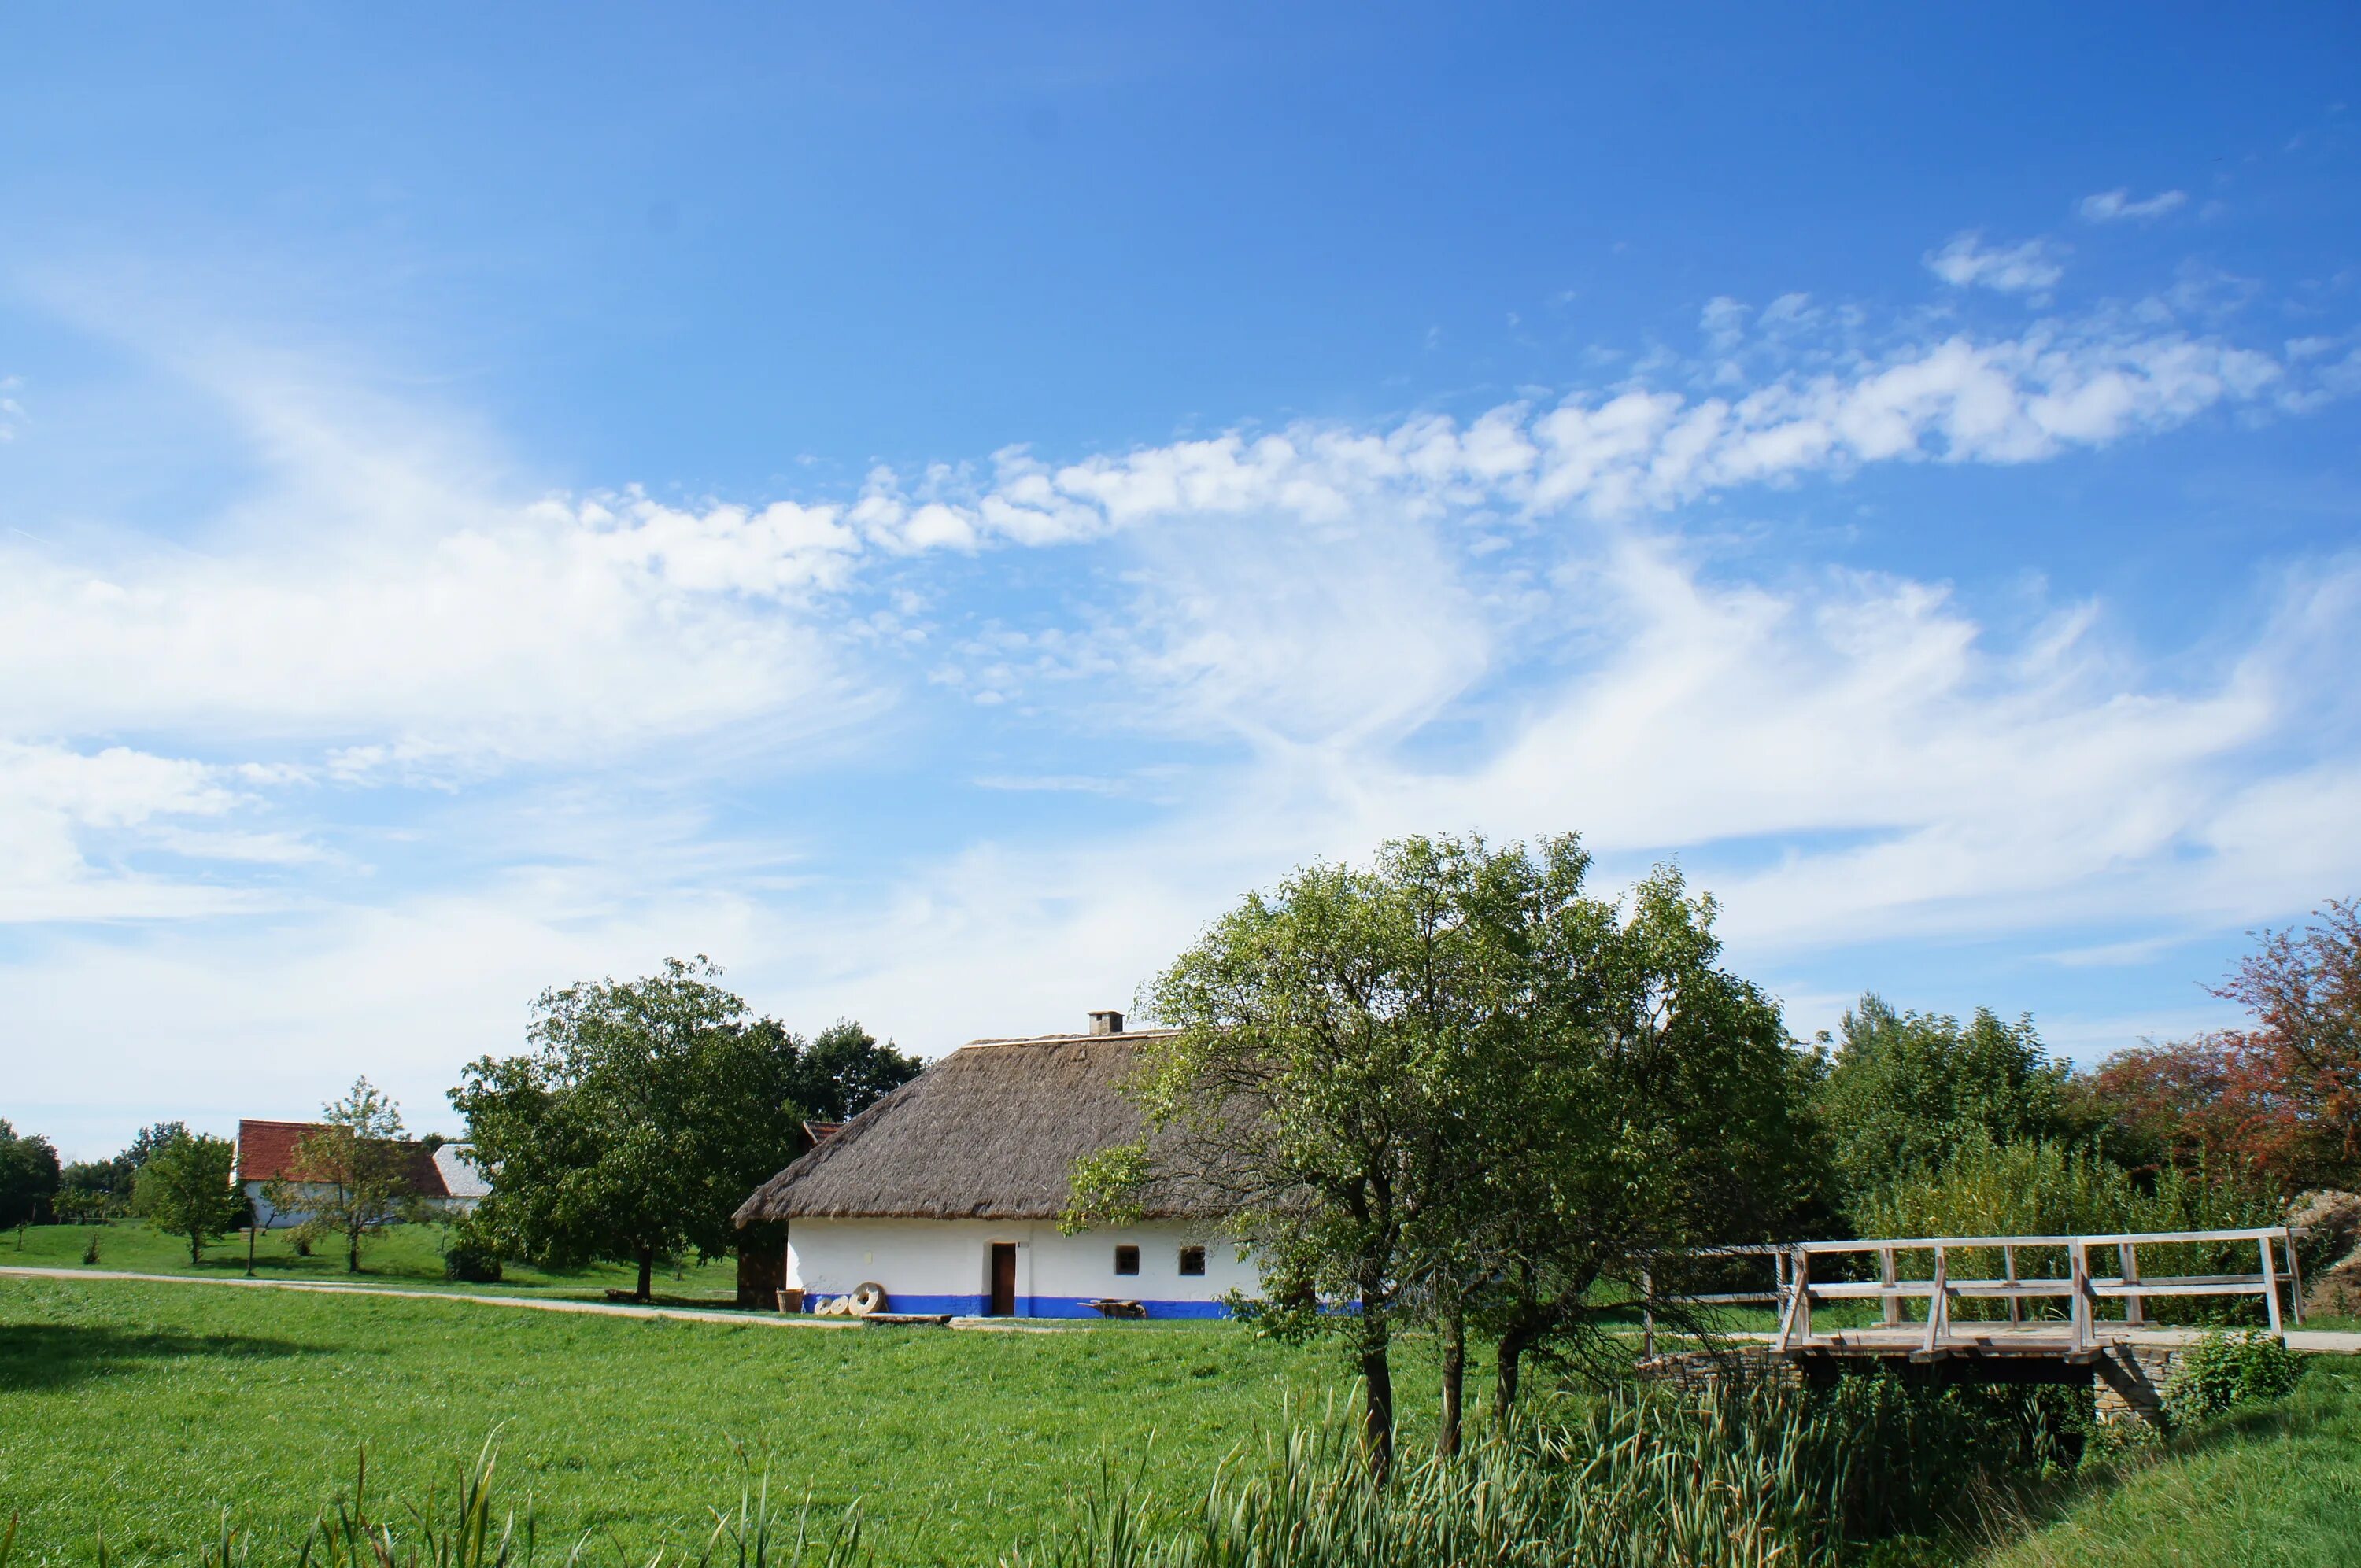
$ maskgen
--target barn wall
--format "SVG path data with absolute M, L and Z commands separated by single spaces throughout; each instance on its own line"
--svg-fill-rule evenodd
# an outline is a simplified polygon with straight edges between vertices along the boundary
M 265 1229 L 291 1227 L 304 1222 L 309 1211 L 300 1205 L 287 1209 L 275 1209 L 264 1195 L 268 1183 L 260 1180 L 246 1180 L 239 1185 L 252 1203 L 256 1223 Z M 440 1197 L 422 1200 L 429 1210 L 462 1216 L 472 1212 L 480 1201 L 478 1198 Z M 297 1184 L 297 1196 L 326 1196 L 333 1190 L 324 1184 Z
M 1220 1297 L 1233 1288 L 1253 1291 L 1259 1281 L 1254 1266 L 1240 1257 L 1236 1245 L 1215 1238 L 1210 1226 L 1166 1222 L 1064 1237 L 1053 1224 L 972 1221 L 798 1220 L 789 1225 L 788 1285 L 802 1289 L 808 1308 L 871 1281 L 885 1288 L 891 1310 L 980 1314 L 989 1310 L 989 1248 L 993 1243 L 1015 1243 L 1016 1252 L 1016 1316 L 1096 1317 L 1084 1302 L 1096 1297 L 1140 1300 L 1153 1318 L 1223 1316 Z M 1182 1245 L 1202 1245 L 1207 1250 L 1207 1273 L 1199 1278 L 1179 1275 L 1179 1251 Z M 1115 1250 L 1118 1244 L 1138 1246 L 1141 1270 L 1136 1277 L 1115 1274 Z

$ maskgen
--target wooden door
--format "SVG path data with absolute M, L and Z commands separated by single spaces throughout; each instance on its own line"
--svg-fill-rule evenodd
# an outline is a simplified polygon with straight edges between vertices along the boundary
M 991 1244 L 991 1255 L 989 1314 L 994 1316 L 1014 1316 L 1016 1311 L 1016 1251 L 1015 1244 Z

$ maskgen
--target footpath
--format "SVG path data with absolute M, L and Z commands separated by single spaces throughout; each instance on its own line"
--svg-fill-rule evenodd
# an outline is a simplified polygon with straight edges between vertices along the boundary
M 387 1286 L 164 1274 L 89 1268 L 27 1266 L 0 1266 L 0 1276 L 71 1280 L 116 1280 L 372 1296 L 632 1318 L 659 1318 L 814 1329 L 859 1328 L 859 1320 L 801 1315 L 481 1294 L 455 1290 L 411 1289 Z
M 90 1268 L 0 1266 L 0 1277 L 51 1278 L 70 1281 L 111 1280 L 182 1285 L 214 1286 L 380 1297 L 630 1318 L 658 1318 L 796 1329 L 845 1330 L 863 1327 L 865 1320 L 858 1318 L 549 1299 L 327 1282 L 179 1275 Z M 953 1318 L 948 1326 L 956 1330 L 1037 1333 L 1067 1332 L 1071 1326 L 1015 1320 Z
M 455 1290 L 409 1289 L 386 1286 L 163 1274 L 88 1268 L 0 1266 L 0 1276 L 71 1280 L 114 1280 L 363 1295 L 630 1318 L 659 1318 L 818 1330 L 844 1330 L 862 1327 L 861 1319 L 479 1294 Z M 2361 1332 L 2289 1329 L 2285 1339 L 2290 1349 L 2311 1354 L 2361 1355 Z M 2200 1330 L 2150 1327 L 2128 1331 L 2111 1323 L 2109 1339 L 2123 1343 L 2173 1347 L 2194 1343 L 2202 1336 Z M 964 1319 L 952 1321 L 952 1328 L 1035 1332 L 1064 1332 L 1047 1323 L 1012 1320 Z M 1741 1332 L 1730 1338 L 1767 1343 L 1777 1336 L 1767 1332 Z

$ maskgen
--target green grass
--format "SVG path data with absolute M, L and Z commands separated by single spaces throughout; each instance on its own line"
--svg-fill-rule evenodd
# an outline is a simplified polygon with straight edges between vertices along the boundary
M 601 1299 L 606 1288 L 631 1288 L 637 1279 L 634 1267 L 598 1263 L 577 1270 L 553 1273 L 511 1263 L 498 1284 L 454 1284 L 445 1281 L 442 1251 L 448 1231 L 438 1224 L 401 1225 L 365 1242 L 360 1274 L 348 1273 L 344 1250 L 325 1242 L 309 1257 L 298 1255 L 290 1231 L 266 1231 L 258 1235 L 254 1267 L 257 1277 L 334 1284 L 362 1284 L 467 1292 Z M 192 1266 L 186 1239 L 161 1234 L 141 1222 L 126 1221 L 102 1225 L 33 1226 L 21 1233 L 0 1230 L 0 1266 L 82 1267 L 85 1249 L 94 1236 L 101 1251 L 95 1269 L 242 1278 L 248 1265 L 244 1234 L 207 1246 L 202 1264 Z M 680 1297 L 723 1306 L 735 1299 L 735 1263 L 726 1260 L 701 1266 L 690 1260 L 677 1270 L 660 1270 L 654 1287 L 659 1297 Z
M 2148 1459 L 2131 1463 L 2115 1482 L 2078 1487 L 2047 1521 L 1979 1561 L 1984 1568 L 2344 1568 L 2361 1561 L 2361 1362 L 2315 1356 L 2293 1396 L 2279 1407 L 2231 1413 L 2169 1443 Z
M 736 1442 L 768 1467 L 774 1494 L 832 1512 L 861 1496 L 884 1562 L 982 1561 L 1063 1519 L 1068 1488 L 1088 1482 L 1103 1453 L 1147 1464 L 1159 1490 L 1192 1488 L 1233 1445 L 1346 1383 L 1334 1350 L 1282 1348 L 1232 1324 L 1089 1327 L 1053 1335 L 800 1327 L 552 1313 L 445 1301 L 0 1277 L 0 1499 L 21 1517 L 17 1563 L 90 1563 L 103 1525 L 111 1559 L 180 1557 L 216 1531 L 223 1508 L 264 1536 L 298 1536 L 369 1444 L 371 1493 L 417 1502 L 499 1428 L 506 1502 L 530 1497 L 544 1531 L 601 1530 L 630 1548 L 697 1537 L 739 1489 Z M 1423 1346 L 1406 1346 L 1397 1374 L 1411 1442 L 1432 1408 L 1432 1365 Z

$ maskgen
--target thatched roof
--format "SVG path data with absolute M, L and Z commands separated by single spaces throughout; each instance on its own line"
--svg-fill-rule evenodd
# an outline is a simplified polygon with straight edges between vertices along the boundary
M 951 1053 L 862 1113 L 758 1190 L 736 1213 L 738 1223 L 798 1218 L 1054 1219 L 1071 1201 L 1070 1171 L 1076 1158 L 1143 1136 L 1144 1119 L 1119 1088 L 1134 1070 L 1140 1043 L 1167 1036 L 1163 1031 L 976 1041 Z M 1203 1183 L 1168 1170 L 1145 1193 L 1142 1210 L 1149 1217 L 1212 1216 L 1225 1208 Z M 1151 1158 L 1164 1151 L 1158 1137 L 1150 1140 Z

